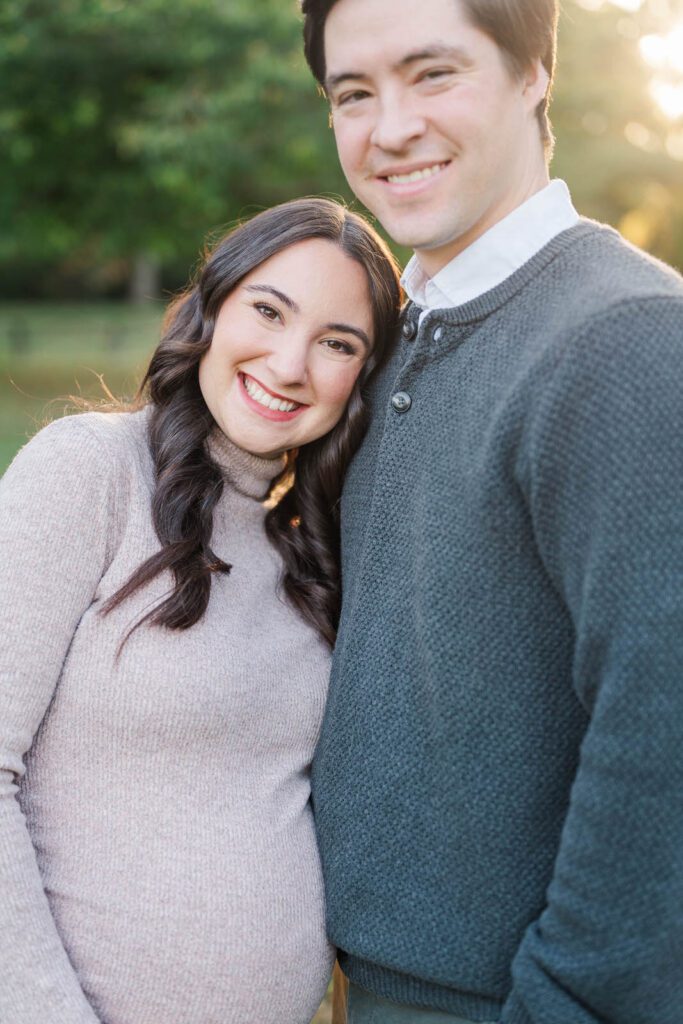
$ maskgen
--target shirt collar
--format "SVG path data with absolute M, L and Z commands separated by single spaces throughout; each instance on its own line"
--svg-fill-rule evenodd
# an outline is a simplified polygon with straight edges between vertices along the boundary
M 497 223 L 451 261 L 431 279 L 425 274 L 416 255 L 411 258 L 402 276 L 402 284 L 409 298 L 427 310 L 458 306 L 480 296 L 499 284 L 521 267 L 557 235 L 577 223 L 579 216 L 572 203 L 568 188 L 563 180 L 555 179 Z

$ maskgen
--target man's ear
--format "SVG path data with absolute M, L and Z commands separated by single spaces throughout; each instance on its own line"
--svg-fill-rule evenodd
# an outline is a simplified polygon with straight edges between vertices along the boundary
M 534 111 L 546 96 L 550 82 L 549 75 L 540 58 L 535 58 L 529 65 L 525 71 L 523 77 L 523 94 L 528 103 L 530 111 Z

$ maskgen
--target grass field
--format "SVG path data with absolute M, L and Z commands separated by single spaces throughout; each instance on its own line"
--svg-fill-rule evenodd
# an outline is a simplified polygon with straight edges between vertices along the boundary
M 100 377 L 117 396 L 131 397 L 158 337 L 163 310 L 163 304 L 136 307 L 112 303 L 82 304 L 0 303 L 0 473 L 4 471 L 18 449 L 43 423 L 64 413 L 69 407 L 69 396 L 75 395 L 94 400 L 103 397 Z

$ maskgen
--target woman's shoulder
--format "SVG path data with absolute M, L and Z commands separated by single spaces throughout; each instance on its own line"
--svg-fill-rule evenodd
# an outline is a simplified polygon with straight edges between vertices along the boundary
M 124 450 L 131 447 L 138 447 L 146 443 L 149 413 L 149 406 L 133 411 L 90 411 L 68 414 L 54 420 L 43 427 L 34 435 L 29 444 L 37 442 L 66 448 L 86 443 L 88 438 L 106 445 L 109 451 L 119 448 Z
M 148 410 L 143 409 L 135 412 L 84 412 L 56 419 L 37 432 L 19 452 L 2 479 L 2 489 L 6 495 L 10 492 L 35 495 L 44 499 L 59 501 L 63 499 L 86 508 L 89 498 L 122 492 L 134 476 L 147 476 L 150 461 L 147 440 Z
M 146 407 L 138 411 L 108 412 L 91 411 L 67 415 L 52 421 L 37 432 L 19 452 L 17 460 L 45 457 L 62 462 L 67 461 L 74 465 L 95 463 L 112 471 L 116 469 L 117 463 L 131 454 L 144 453 L 147 449 L 148 423 L 149 413 Z
M 150 490 L 150 459 L 147 442 L 147 412 L 108 413 L 88 412 L 64 417 L 45 426 L 22 448 L 0 481 L 0 538 L 17 544 L 17 537 L 33 537 L 32 548 L 44 543 L 46 551 L 60 545 L 67 549 L 73 537 L 89 537 L 91 546 L 104 545 L 103 561 L 110 557 L 130 516 L 144 514 L 149 505 L 145 499 Z

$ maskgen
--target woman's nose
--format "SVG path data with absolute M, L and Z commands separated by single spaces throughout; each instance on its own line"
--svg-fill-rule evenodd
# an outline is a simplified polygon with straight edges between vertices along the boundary
M 308 379 L 309 346 L 304 338 L 290 338 L 286 340 L 281 338 L 268 356 L 266 361 L 269 369 L 280 386 L 304 385 Z

